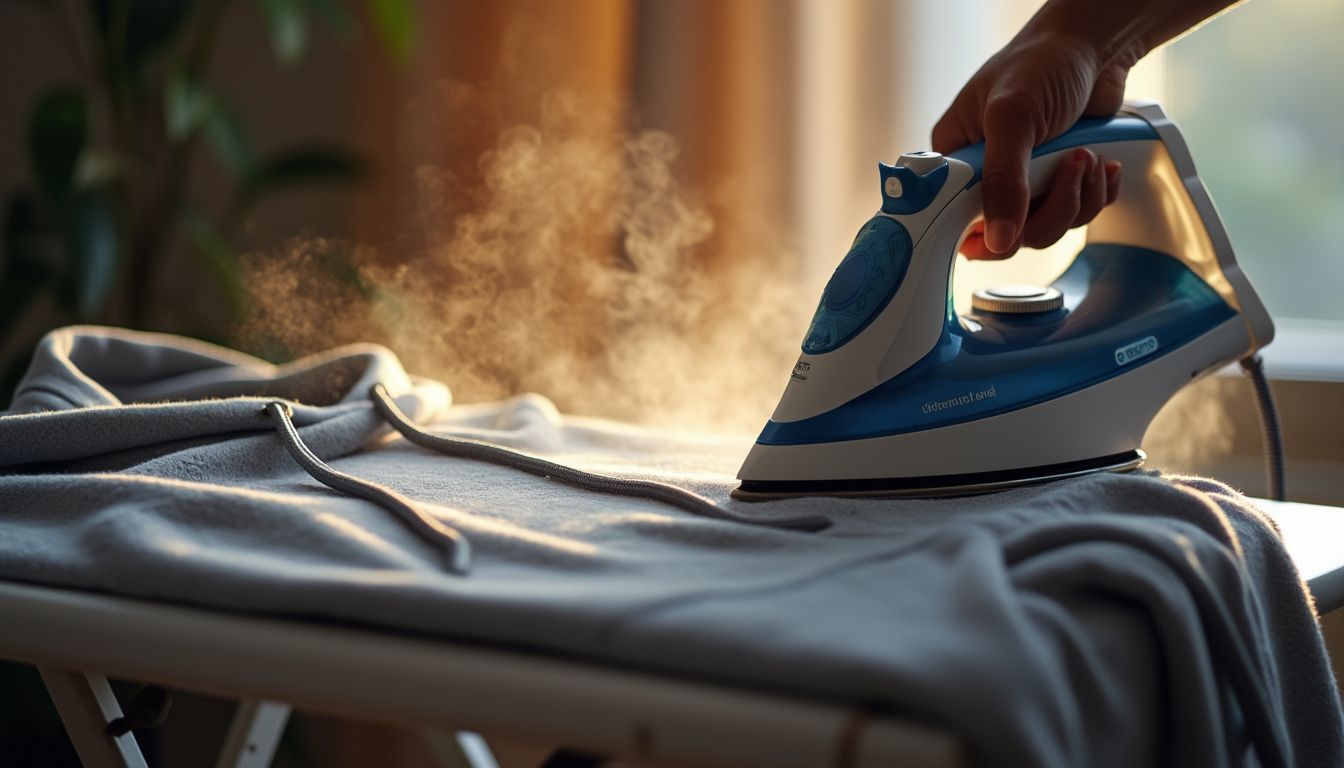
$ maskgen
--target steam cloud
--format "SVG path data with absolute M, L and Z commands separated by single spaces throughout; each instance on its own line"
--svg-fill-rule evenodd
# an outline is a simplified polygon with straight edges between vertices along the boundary
M 1158 413 L 1145 436 L 1144 445 L 1155 466 L 1182 472 L 1208 472 L 1217 460 L 1231 453 L 1237 436 L 1236 425 L 1226 404 L 1237 388 L 1246 386 L 1242 380 L 1210 376 L 1178 392 Z
M 426 245 L 392 260 L 368 248 L 326 239 L 297 239 L 274 252 L 250 254 L 244 262 L 252 309 L 238 336 L 246 348 L 285 355 L 305 353 L 352 341 L 377 341 L 393 348 L 409 370 L 446 382 L 459 402 L 489 400 L 531 390 L 548 396 L 565 412 L 685 428 L 751 431 L 765 422 L 786 380 L 811 306 L 785 277 L 788 254 L 773 250 L 708 260 L 702 250 L 715 225 L 704 204 L 672 175 L 678 145 L 667 133 L 651 130 L 629 131 L 610 112 L 574 94 L 552 93 L 544 97 L 538 122 L 508 127 L 481 160 L 480 188 L 462 189 L 447 168 L 421 166 L 415 179 Z

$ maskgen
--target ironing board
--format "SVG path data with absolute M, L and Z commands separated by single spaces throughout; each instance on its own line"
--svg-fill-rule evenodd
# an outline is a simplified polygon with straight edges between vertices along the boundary
M 584 755 L 619 758 L 637 764 L 867 766 L 909 765 L 954 768 L 968 764 L 955 738 L 937 727 L 847 703 L 797 697 L 511 650 L 469 645 L 366 628 L 243 615 L 0 580 L 0 657 L 36 665 L 85 766 L 145 766 L 133 734 L 112 737 L 106 725 L 122 714 L 106 677 L 133 680 L 236 699 L 240 703 L 216 765 L 247 768 L 269 764 L 292 707 L 354 718 L 412 725 L 441 734 L 434 750 L 444 765 L 485 768 L 496 763 L 477 732 L 506 735 L 534 743 L 560 745 Z M 1313 504 L 1258 502 L 1279 524 L 1290 552 L 1324 614 L 1344 607 L 1344 509 Z

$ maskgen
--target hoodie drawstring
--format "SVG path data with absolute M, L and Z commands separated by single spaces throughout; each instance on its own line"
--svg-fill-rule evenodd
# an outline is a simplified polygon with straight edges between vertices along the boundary
M 824 516 L 812 515 L 773 519 L 748 517 L 734 513 L 703 497 L 681 488 L 653 481 L 612 477 L 583 471 L 524 453 L 481 441 L 426 432 L 415 426 L 390 397 L 385 386 L 379 383 L 370 388 L 369 396 L 377 413 L 411 443 L 447 456 L 497 464 L 586 491 L 662 502 L 702 517 L 748 525 L 806 532 L 820 531 L 830 526 L 831 521 Z M 276 401 L 267 404 L 264 410 L 271 419 L 291 456 L 315 480 L 335 490 L 373 502 L 387 509 L 419 536 L 444 551 L 448 570 L 464 576 L 470 566 L 470 544 L 463 535 L 417 507 L 411 500 L 382 485 L 339 472 L 319 459 L 303 442 L 292 422 L 292 410 L 287 403 Z
M 410 500 L 387 487 L 339 472 L 322 461 L 304 444 L 292 422 L 292 409 L 284 402 L 270 402 L 265 407 L 292 458 L 315 480 L 335 490 L 378 504 L 390 512 L 421 538 L 443 550 L 446 566 L 450 572 L 464 576 L 470 566 L 470 544 L 462 534 L 421 510 Z
M 478 440 L 434 434 L 418 429 L 401 411 L 381 383 L 370 388 L 370 397 L 381 416 L 409 442 L 451 457 L 468 459 L 497 464 L 586 491 L 662 502 L 703 517 L 756 526 L 811 532 L 823 530 L 830 525 L 830 520 L 822 516 L 812 515 L 778 519 L 764 519 L 739 515 L 720 507 L 710 500 L 679 487 L 648 480 L 619 478 L 587 472 L 521 452 Z

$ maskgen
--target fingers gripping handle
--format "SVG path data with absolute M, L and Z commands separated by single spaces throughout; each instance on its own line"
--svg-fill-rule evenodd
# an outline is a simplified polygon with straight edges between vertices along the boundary
M 1068 150 L 1084 147 L 1105 155 L 1107 144 L 1130 141 L 1153 141 L 1159 139 L 1158 133 L 1146 120 L 1126 115 L 1120 115 L 1109 118 L 1084 118 L 1064 133 L 1032 150 L 1029 180 L 1033 196 L 1041 193 L 1047 188 L 1054 171 Z M 972 175 L 966 186 L 968 189 L 979 184 L 984 168 L 984 143 L 977 143 L 950 153 L 948 157 L 966 163 L 972 169 Z
M 909 196 L 912 177 L 898 166 L 909 164 L 905 155 L 896 169 L 883 166 L 883 212 L 891 215 L 908 229 L 916 244 L 908 271 L 889 307 L 893 331 L 898 327 L 900 343 L 892 345 L 881 357 L 875 380 L 882 381 L 909 367 L 935 347 L 951 302 L 951 274 L 960 242 L 982 211 L 981 184 L 985 145 L 977 143 L 946 155 L 950 173 L 943 191 L 926 208 L 913 212 L 892 210 L 888 177 L 899 174 L 900 191 Z M 1106 145 L 1155 144 L 1159 136 L 1147 122 L 1137 117 L 1119 116 L 1113 118 L 1083 120 L 1059 137 L 1034 150 L 1029 175 L 1032 192 L 1043 192 L 1048 188 L 1058 165 L 1079 146 L 1110 155 Z M 916 183 L 925 183 L 934 176 L 930 173 L 920 176 Z

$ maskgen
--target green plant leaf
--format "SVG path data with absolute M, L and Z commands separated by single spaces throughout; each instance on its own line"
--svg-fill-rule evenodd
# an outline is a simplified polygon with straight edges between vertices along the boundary
M 309 31 L 304 0 L 259 0 L 263 13 L 270 31 L 272 44 L 277 60 L 283 64 L 292 64 L 302 59 L 308 49 Z
M 75 172 L 75 188 L 85 190 L 106 188 L 123 177 L 126 173 L 128 165 L 127 159 L 124 155 L 90 148 L 85 151 L 78 160 Z
M 203 132 L 208 143 L 223 167 L 234 179 L 246 179 L 253 173 L 256 166 L 256 155 L 245 127 L 236 110 L 217 95 L 211 95 L 206 102 L 208 106 L 203 116 Z
M 28 130 L 28 149 L 33 171 L 41 188 L 52 200 L 59 201 L 67 198 L 73 187 L 74 170 L 87 138 L 88 108 L 83 92 L 75 88 L 59 87 L 48 91 L 42 95 L 30 116 Z
M 283 188 L 306 184 L 333 183 L 349 183 L 361 179 L 364 174 L 364 165 L 359 157 L 346 149 L 330 146 L 310 145 L 289 148 L 275 153 L 266 158 L 244 182 L 239 191 L 239 205 L 244 208 L 250 205 L 263 195 Z
M 112 202 L 107 195 L 91 193 L 80 196 L 70 205 L 66 228 L 66 234 L 71 256 L 73 285 L 75 292 L 75 310 L 80 318 L 92 318 L 103 308 L 113 283 L 117 267 L 119 247 L 116 218 Z
M 368 0 L 367 5 L 375 28 L 382 42 L 397 62 L 402 63 L 408 61 L 416 46 L 416 33 L 418 22 L 413 0 Z
M 244 180 L 254 173 L 257 162 L 256 155 L 244 124 L 238 113 L 219 93 L 181 72 L 175 72 L 168 77 L 164 89 L 164 116 L 167 135 L 176 142 L 187 141 L 198 129 L 202 132 L 214 155 L 228 174 L 235 180 Z
M 174 71 L 166 78 L 164 89 L 164 110 L 165 126 L 168 137 L 174 140 L 182 140 L 188 137 L 203 123 L 211 107 L 212 95 L 196 81 L 180 71 Z
M 28 308 L 55 281 L 42 251 L 51 243 L 43 237 L 36 209 L 32 200 L 27 194 L 17 193 L 9 199 L 4 224 L 4 242 L 5 260 L 0 263 L 0 337 L 8 339 L 12 336 L 12 325 L 21 318 Z

